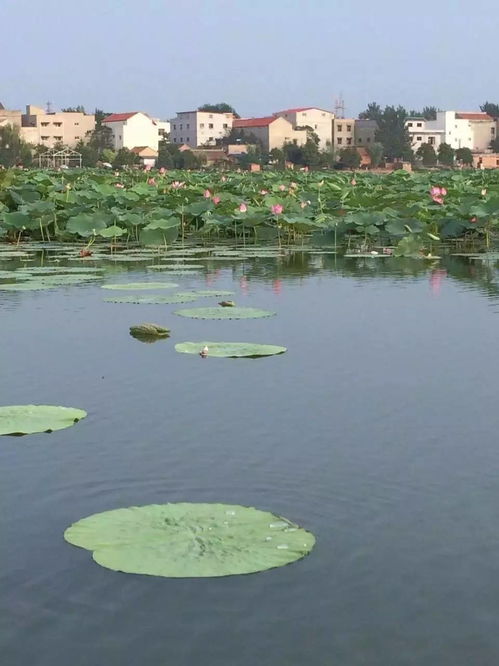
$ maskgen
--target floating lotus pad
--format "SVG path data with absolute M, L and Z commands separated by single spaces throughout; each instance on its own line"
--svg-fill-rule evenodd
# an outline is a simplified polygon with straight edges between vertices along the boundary
M 176 264 L 170 263 L 172 264 L 151 265 L 146 267 L 148 268 L 146 269 L 162 271 L 190 270 L 198 270 L 206 268 L 203 264 Z
M 0 283 L 0 291 L 4 290 L 7 291 L 30 291 L 45 290 L 54 288 L 59 285 L 53 283 L 43 282 L 36 282 L 33 280 L 27 280 L 26 282 L 14 283 L 6 283 L 4 284 Z
M 204 347 L 208 348 L 207 356 L 228 358 L 243 357 L 260 357 L 281 354 L 287 351 L 286 347 L 271 345 L 241 342 L 217 342 L 203 341 L 201 342 L 189 342 L 179 343 L 175 345 L 175 350 L 180 353 L 199 354 Z
M 180 292 L 167 296 L 157 295 L 147 296 L 139 295 L 113 296 L 103 299 L 105 302 L 114 303 L 150 304 L 174 304 L 191 302 L 196 300 L 200 297 L 194 293 L 186 292 L 184 293 Z
M 315 537 L 309 532 L 280 516 L 253 508 L 236 505 L 191 503 L 137 506 L 107 511 L 83 518 L 65 530 L 64 539 L 71 544 L 92 551 L 94 561 L 103 567 L 122 572 L 174 578 L 201 577 L 216 577 L 252 573 L 286 565 L 306 556 L 314 547 Z
M 103 272 L 104 268 L 90 267 L 69 267 L 59 266 L 55 267 L 51 266 L 44 267 L 29 267 L 29 273 L 32 274 L 42 275 L 49 274 L 47 275 L 60 274 L 97 274 Z M 23 269 L 19 269 L 21 273 Z
M 218 297 L 234 295 L 234 291 L 226 290 L 208 289 L 206 290 L 197 290 L 194 292 L 200 296 L 206 297 L 213 296 Z
M 238 319 L 261 318 L 273 316 L 277 313 L 274 312 L 255 308 L 237 307 L 224 308 L 220 307 L 206 307 L 204 308 L 195 308 L 178 310 L 173 313 L 176 315 L 198 319 Z
M 29 434 L 54 431 L 63 429 L 71 426 L 88 415 L 84 410 L 58 406 L 36 405 L 21 405 L 19 406 L 4 406 L 0 407 L 0 435 L 9 435 Z
M 175 283 L 165 282 L 134 282 L 132 283 L 128 283 L 106 284 L 100 286 L 104 289 L 119 290 L 145 290 L 166 289 L 175 288 L 179 285 Z

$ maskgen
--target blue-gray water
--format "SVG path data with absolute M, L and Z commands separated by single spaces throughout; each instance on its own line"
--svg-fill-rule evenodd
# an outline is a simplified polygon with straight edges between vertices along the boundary
M 208 272 L 175 279 L 183 288 L 234 288 L 236 304 L 276 310 L 274 318 L 242 321 L 202 321 L 173 316 L 173 310 L 216 303 L 214 298 L 184 305 L 152 306 L 104 303 L 100 282 L 36 292 L 0 292 L 0 404 L 60 404 L 87 409 L 88 417 L 73 428 L 49 434 L 1 438 L 1 615 L 0 652 L 5 666 L 120 666 L 124 664 L 192 666 L 487 666 L 499 663 L 499 362 L 497 353 L 499 306 L 497 271 L 474 260 L 450 258 L 432 266 L 393 259 L 336 259 L 331 255 L 297 255 L 285 260 L 213 261 Z M 318 542 L 311 555 L 293 565 L 257 574 L 214 579 L 167 579 L 121 574 L 97 566 L 88 552 L 63 542 L 64 529 L 79 518 L 112 508 L 177 501 L 239 503 L 277 512 L 314 532 Z M 175 342 L 204 339 L 261 342 L 288 346 L 287 354 L 261 359 L 204 359 L 174 352 Z M 172 338 L 148 345 L 129 337 L 128 326 L 142 320 L 171 326 Z M 145 270 L 129 264 L 111 280 L 141 280 Z

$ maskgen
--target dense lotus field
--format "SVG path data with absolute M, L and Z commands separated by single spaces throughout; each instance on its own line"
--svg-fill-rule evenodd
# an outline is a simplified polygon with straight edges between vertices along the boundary
M 0 172 L 0 240 L 20 242 L 28 238 L 45 241 L 72 241 L 83 239 L 90 244 L 100 239 L 112 244 L 133 242 L 145 245 L 169 245 L 177 239 L 204 240 L 232 239 L 239 243 L 274 241 L 281 243 L 306 242 L 311 237 L 316 241 L 369 249 L 375 246 L 393 246 L 395 254 L 410 256 L 433 251 L 440 243 L 458 239 L 490 247 L 499 230 L 499 171 L 427 172 L 411 174 L 399 170 L 389 175 L 380 174 L 265 172 L 261 173 L 172 171 L 168 172 L 121 171 L 115 172 L 95 169 L 53 172 L 9 170 Z

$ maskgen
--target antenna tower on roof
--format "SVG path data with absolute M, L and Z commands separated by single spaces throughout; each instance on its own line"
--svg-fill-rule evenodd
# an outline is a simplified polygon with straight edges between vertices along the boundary
M 46 113 L 52 113 L 52 103 L 51 101 L 47 101 L 46 104 Z
M 343 97 L 341 93 L 340 94 L 340 95 L 335 101 L 334 109 L 335 113 L 335 117 L 340 118 L 344 118 L 345 116 L 345 106 Z

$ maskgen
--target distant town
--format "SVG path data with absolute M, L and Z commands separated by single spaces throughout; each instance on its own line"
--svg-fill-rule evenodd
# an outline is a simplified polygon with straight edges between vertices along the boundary
M 27 105 L 24 111 L 7 109 L 0 103 L 0 164 L 4 166 L 94 166 L 100 164 L 111 166 L 143 165 L 170 168 L 196 168 L 207 166 L 233 164 L 256 170 L 267 164 L 293 168 L 378 168 L 419 164 L 425 167 L 450 167 L 499 168 L 499 105 L 486 102 L 478 111 L 440 110 L 428 106 L 421 112 L 409 112 L 401 107 L 381 107 L 373 102 L 358 118 L 344 117 L 341 108 L 332 111 L 312 106 L 306 106 L 275 111 L 263 117 L 243 118 L 227 103 L 207 104 L 197 109 L 177 112 L 174 118 L 164 120 L 153 116 L 143 110 L 108 113 L 98 110 L 88 114 L 82 106 L 53 111 L 49 103 L 46 107 Z

